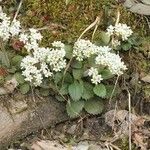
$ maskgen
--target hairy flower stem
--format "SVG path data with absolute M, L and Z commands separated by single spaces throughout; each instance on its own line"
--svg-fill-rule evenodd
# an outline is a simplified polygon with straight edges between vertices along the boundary
M 9 68 L 10 67 L 10 63 L 7 52 L 6 51 L 4 43 L 0 38 L 0 47 L 2 51 L 2 57 L 1 55 L 2 59 L 1 57 L 2 64 Z
M 73 60 L 73 56 L 72 56 L 67 65 L 64 71 L 63 76 L 62 83 L 61 85 L 62 87 L 64 82 L 65 76 Z

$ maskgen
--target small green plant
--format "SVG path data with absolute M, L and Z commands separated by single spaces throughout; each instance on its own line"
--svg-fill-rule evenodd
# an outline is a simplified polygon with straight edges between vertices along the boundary
M 43 96 L 48 96 L 53 90 L 53 95 L 57 100 L 62 101 L 66 103 L 66 108 L 67 112 L 70 117 L 74 117 L 79 116 L 82 110 L 94 115 L 102 113 L 104 107 L 103 100 L 110 98 L 115 94 L 114 87 L 107 81 L 115 76 L 121 76 L 126 69 L 126 66 L 118 54 L 114 53 L 116 46 L 120 45 L 128 40 L 133 41 L 129 38 L 132 34 L 132 30 L 125 24 L 118 23 L 114 26 L 110 26 L 107 28 L 107 32 L 101 32 L 101 43 L 97 44 L 94 40 L 92 42 L 89 40 L 82 39 L 83 34 L 89 30 L 92 27 L 96 26 L 91 39 L 94 39 L 94 35 L 97 28 L 97 23 L 91 24 L 72 45 L 65 44 L 60 41 L 55 41 L 51 43 L 51 47 L 45 47 L 41 46 L 40 42 L 42 41 L 43 37 L 39 31 L 35 29 L 31 28 L 25 31 L 21 27 L 20 22 L 14 19 L 11 23 L 9 18 L 6 17 L 6 14 L 2 13 L 1 16 L 2 23 L 0 25 L 1 28 L 3 28 L 4 20 L 7 20 L 7 24 L 4 24 L 7 27 L 8 31 L 4 31 L 0 32 L 0 36 L 6 44 L 8 39 L 13 38 L 18 40 L 19 46 L 21 46 L 22 51 L 18 52 L 14 52 L 14 50 L 6 50 L 6 46 L 1 45 L 1 48 L 3 48 L 1 60 L 1 65 L 6 68 L 9 74 L 6 78 L 14 77 L 18 83 L 18 89 L 23 93 L 21 94 L 26 94 L 30 91 L 30 87 L 38 89 Z M 12 47 L 15 48 L 16 44 Z M 18 50 L 18 44 L 17 47 Z

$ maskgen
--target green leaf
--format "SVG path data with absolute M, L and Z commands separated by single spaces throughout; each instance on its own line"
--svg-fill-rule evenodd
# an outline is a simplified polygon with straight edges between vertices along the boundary
M 1 85 L 4 84 L 5 80 L 3 76 L 0 76 L 0 83 Z
M 22 94 L 25 94 L 29 92 L 30 88 L 30 87 L 28 83 L 23 83 L 25 84 L 20 85 L 20 90 Z
M 69 85 L 65 83 L 64 83 L 59 91 L 62 95 L 64 95 L 68 94 L 68 87 Z
M 73 69 L 72 73 L 73 71 L 73 75 L 74 79 L 78 79 L 77 80 L 81 79 L 81 78 L 83 74 L 83 70 L 81 69 Z
M 67 103 L 66 107 L 68 115 L 72 118 L 73 118 L 79 115 L 79 114 L 82 110 L 84 106 L 84 101 L 81 100 L 76 102 L 72 101 Z
M 10 74 L 6 76 L 5 79 L 7 81 L 11 80 L 13 77 L 13 76 L 14 75 Z
M 85 110 L 89 113 L 95 115 L 102 113 L 104 106 L 102 101 L 100 100 L 91 99 L 91 100 L 86 101 L 84 107 Z
M 95 67 L 95 57 L 92 57 L 88 58 L 88 63 L 90 67 Z
M 81 69 L 83 65 L 82 62 L 75 60 L 74 61 L 71 65 L 71 67 L 77 69 Z
M 21 55 L 17 55 L 13 57 L 11 61 L 12 65 L 16 65 L 20 66 L 20 64 L 23 58 Z
M 93 85 L 87 82 L 84 82 L 84 87 L 82 97 L 83 99 L 87 100 L 93 97 L 94 95 L 93 89 Z
M 2 65 L 6 66 L 8 69 L 10 66 L 10 62 L 8 57 L 8 53 L 5 51 L 0 51 L 0 60 L 2 63 Z
M 60 82 L 62 80 L 63 74 L 59 72 L 57 72 L 54 77 L 54 81 L 56 84 Z
M 68 86 L 70 87 L 68 89 L 69 93 L 70 97 L 71 95 L 72 100 L 76 101 L 80 100 L 81 96 L 82 98 L 83 89 L 83 85 L 80 83 L 76 81 L 72 84 Z
M 69 72 L 68 72 L 65 74 L 64 81 L 68 83 L 72 83 L 73 82 L 73 78 Z
M 93 89 L 94 93 L 98 96 L 103 98 L 104 97 L 106 96 L 106 89 L 104 85 L 103 84 L 100 84 L 96 85 Z
M 24 77 L 21 73 L 18 72 L 14 74 L 14 76 L 19 84 L 23 84 L 25 82 Z
M 73 49 L 72 45 L 65 45 L 65 49 L 66 53 L 65 57 L 69 59 L 71 59 L 72 55 Z
M 49 89 L 46 89 L 40 88 L 40 94 L 43 96 L 48 96 L 50 93 Z
M 110 36 L 106 34 L 107 33 L 102 31 L 101 34 L 101 39 L 105 45 L 108 45 L 110 41 Z
M 123 45 L 121 46 L 123 50 L 128 51 L 130 48 L 131 50 L 132 45 L 129 43 L 123 43 L 125 44 L 121 44 Z
M 14 74 L 17 70 L 15 66 L 13 66 L 9 69 L 6 70 L 10 73 L 13 73 Z
M 103 79 L 109 79 L 113 77 L 112 73 L 107 69 L 105 69 L 99 73 L 101 74 Z

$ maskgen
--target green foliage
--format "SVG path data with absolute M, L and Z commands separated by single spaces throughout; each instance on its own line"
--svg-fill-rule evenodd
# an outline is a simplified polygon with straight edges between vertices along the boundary
M 28 93 L 30 89 L 30 85 L 27 83 L 23 83 L 25 84 L 21 84 L 19 90 L 20 88 L 20 92 L 23 94 L 27 94 Z
M 73 81 L 75 82 L 70 85 L 69 86 L 68 88 L 69 94 L 71 97 L 73 101 L 79 101 L 82 96 L 83 92 L 83 85 L 77 81 Z
M 3 50 L 4 51 L 0 51 L 0 61 L 2 65 L 8 68 L 10 67 L 10 62 L 8 56 L 7 51 Z
M 101 37 L 101 41 L 105 44 L 103 45 L 108 45 L 110 41 L 110 36 L 107 35 L 105 31 L 104 33 L 103 30 L 100 35 Z
M 94 98 L 93 85 L 87 82 L 84 82 L 83 92 L 82 96 L 82 100 L 83 99 L 87 100 L 92 98 L 93 96 Z
M 62 80 L 63 76 L 63 74 L 59 72 L 55 74 L 54 79 L 54 80 L 56 84 L 60 82 Z
M 0 76 L 0 85 L 1 85 L 5 82 L 5 78 L 2 76 Z
M 67 112 L 69 116 L 73 118 L 79 115 L 79 114 L 82 110 L 84 106 L 84 101 L 80 100 L 82 101 L 76 101 L 78 102 L 73 101 L 69 101 L 66 106 Z
M 48 96 L 50 94 L 50 90 L 48 89 L 40 88 L 40 94 L 43 96 Z
M 68 44 L 65 45 L 66 57 L 65 55 L 67 64 L 71 58 L 72 60 L 69 67 L 66 72 L 59 72 L 54 74 L 53 78 L 49 79 L 45 79 L 41 86 L 37 88 L 42 96 L 50 96 L 52 89 L 53 91 L 52 95 L 59 101 L 63 102 L 67 102 L 66 106 L 67 112 L 70 117 L 77 117 L 81 113 L 83 109 L 89 113 L 94 115 L 102 113 L 103 109 L 103 100 L 111 97 L 114 86 L 111 85 L 111 80 L 107 81 L 113 76 L 110 71 L 102 66 L 97 66 L 95 63 L 95 56 L 91 57 L 88 59 L 82 62 L 72 59 L 73 45 L 72 45 L 77 39 L 77 38 L 86 27 L 94 21 L 95 16 L 100 13 L 105 14 L 104 21 L 100 23 L 100 27 L 103 31 L 98 31 L 97 37 L 94 37 L 93 43 L 97 43 L 101 45 L 110 45 L 111 41 L 110 37 L 104 31 L 109 24 L 114 23 L 114 15 L 117 8 L 111 5 L 114 4 L 114 1 L 106 0 L 108 1 L 86 1 L 66 0 L 64 1 L 56 0 L 52 2 L 43 2 L 39 0 L 28 0 L 24 2 L 25 7 L 21 10 L 22 14 L 21 21 L 25 27 L 31 27 L 34 25 L 38 28 L 54 23 L 54 31 L 43 30 L 42 34 L 44 38 L 41 43 L 42 46 L 49 46 L 52 41 L 57 41 L 58 40 Z M 2 65 L 6 67 L 9 74 L 6 78 L 1 76 L 0 77 L 0 84 L 3 84 L 5 80 L 11 79 L 14 76 L 19 84 L 18 88 L 22 94 L 26 94 L 30 91 L 30 86 L 24 79 L 21 73 L 20 64 L 23 57 L 26 53 L 23 49 L 21 52 L 11 52 L 11 56 L 8 57 L 7 53 L 0 52 L 0 61 Z M 101 74 L 103 79 L 104 79 L 103 83 L 94 86 L 87 75 L 85 75 L 85 71 L 91 67 L 98 67 L 99 74 Z M 122 50 L 127 51 L 139 45 L 139 41 L 134 36 L 130 38 L 119 47 L 121 51 Z M 87 38 L 91 37 L 92 30 L 85 34 Z M 113 96 L 117 95 L 118 89 L 113 92 Z M 133 23 L 133 17 L 132 19 L 131 23 Z M 66 3 L 67 6 L 65 6 L 65 1 Z
M 123 41 L 119 49 L 121 49 L 125 51 L 127 51 L 131 49 L 135 49 L 139 46 L 141 45 L 141 38 L 140 38 L 136 35 L 134 35 L 130 37 L 127 41 Z
M 104 97 L 106 96 L 106 89 L 104 85 L 103 84 L 100 84 L 96 85 L 93 89 L 94 93 L 98 96 L 103 98 Z
M 71 67 L 77 69 L 81 69 L 83 66 L 82 62 L 80 61 L 74 60 L 72 64 L 71 63 Z
M 25 82 L 24 77 L 20 72 L 18 72 L 14 74 L 14 76 L 19 84 L 23 84 Z
M 102 113 L 103 109 L 104 105 L 103 107 L 103 102 L 100 100 L 96 99 L 92 99 L 87 101 L 86 100 L 84 107 L 85 110 L 89 113 L 94 115 Z
M 66 57 L 66 58 L 71 59 L 72 55 L 73 48 L 72 45 L 65 45 Z
M 63 95 L 67 95 L 68 93 L 68 88 L 69 84 L 65 83 L 64 83 L 59 91 L 61 95 L 62 94 Z
M 81 78 L 83 74 L 83 69 L 74 69 L 72 70 L 74 79 L 78 79 L 77 80 L 81 79 Z
M 101 74 L 103 79 L 109 79 L 113 77 L 112 73 L 107 69 L 102 70 L 100 73 Z
M 12 59 L 11 61 L 12 65 L 17 66 L 21 67 L 20 66 L 21 61 L 23 58 L 23 56 L 19 55 L 15 55 Z

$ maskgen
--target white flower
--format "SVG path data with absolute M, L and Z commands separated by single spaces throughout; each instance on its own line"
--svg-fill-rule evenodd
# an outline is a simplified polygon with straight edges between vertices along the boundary
M 125 24 L 122 24 L 120 23 L 115 26 L 115 31 L 116 35 L 121 36 L 123 41 L 127 40 L 129 36 L 130 37 L 131 36 L 133 32 L 130 28 L 130 27 Z
M 12 36 L 18 35 L 19 34 L 21 30 L 21 26 L 19 21 L 15 20 L 14 19 L 10 26 L 9 32 L 10 32 Z
M 0 26 L 0 37 L 4 40 L 6 40 L 10 38 L 9 28 L 10 24 L 10 18 L 6 16 L 8 15 L 4 14 L 6 13 L 0 12 L 0 21 L 1 19 Z
M 119 47 L 121 43 L 119 40 L 113 40 L 112 43 L 112 45 L 115 49 L 118 45 Z
M 92 83 L 97 85 L 97 84 L 101 83 L 101 82 L 103 79 L 101 75 L 95 75 L 94 77 L 93 75 L 91 81 Z
M 83 61 L 83 59 L 91 57 L 91 55 L 97 54 L 95 53 L 97 52 L 96 45 L 92 44 L 89 40 L 79 39 L 81 40 L 76 41 L 74 45 L 73 52 L 73 56 L 76 57 L 77 60 L 79 61 Z
M 48 67 L 48 65 L 44 62 L 42 63 L 41 64 L 41 70 L 43 73 L 45 77 L 51 77 L 53 73 L 52 73 Z
M 35 41 L 34 41 L 30 43 L 28 41 L 24 46 L 27 50 L 29 52 L 32 50 L 37 50 L 39 46 L 37 42 Z
M 92 67 L 88 70 L 88 76 L 98 75 L 98 70 L 96 68 Z
M 54 41 L 52 44 L 53 47 L 60 48 L 64 48 L 65 45 L 60 41 Z
M 29 29 L 30 33 L 30 40 L 33 41 L 38 40 L 38 41 L 42 40 L 43 37 L 39 31 L 38 33 L 38 30 L 31 28 Z
M 9 17 L 7 17 L 7 15 L 1 11 L 0 12 L 0 21 L 1 19 L 0 24 L 0 36 L 4 41 L 9 39 L 10 38 L 19 34 L 21 30 L 20 22 L 16 20 L 14 20 L 11 22 Z
M 97 85 L 99 82 L 100 84 L 103 79 L 102 76 L 98 74 L 98 72 L 97 68 L 91 67 L 88 71 L 88 76 L 91 76 L 92 77 L 91 81 L 92 83 Z
M 132 34 L 133 32 L 130 27 L 125 24 L 124 24 L 118 23 L 120 24 L 117 24 L 114 26 L 111 25 L 106 29 L 107 33 L 109 36 L 116 35 L 122 38 L 123 41 L 127 40 Z
M 65 50 L 62 45 L 64 44 L 62 42 L 61 44 L 61 48 L 56 47 L 55 49 L 53 48 L 49 48 L 39 47 L 36 43 L 34 47 L 33 41 L 32 43 L 27 42 L 25 45 L 25 49 L 26 47 L 29 52 L 29 55 L 28 55 L 22 60 L 21 65 L 21 69 L 23 69 L 23 70 L 22 74 L 25 76 L 25 80 L 31 82 L 36 86 L 37 86 L 41 85 L 44 77 L 48 78 L 49 77 L 50 77 L 56 72 L 60 71 L 66 67 L 66 60 L 64 59 L 65 55 Z M 33 51 L 29 51 L 32 49 L 33 49 Z M 31 31 L 34 32 L 35 32 L 35 30 Z M 60 44 L 59 41 L 58 43 Z
M 25 44 L 28 40 L 28 35 L 24 33 L 21 33 L 19 36 L 19 40 Z
M 115 27 L 111 25 L 106 29 L 108 30 L 106 30 L 108 35 L 111 36 L 115 33 L 114 32 Z
M 122 63 L 120 56 L 116 54 L 108 52 L 108 53 L 99 54 L 95 59 L 95 63 L 99 65 L 109 66 L 108 67 L 108 68 L 111 72 L 113 74 L 119 75 L 123 74 L 123 71 L 127 69 L 124 63 L 123 61 Z

